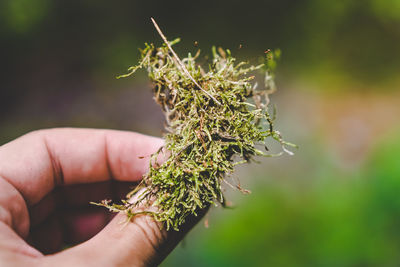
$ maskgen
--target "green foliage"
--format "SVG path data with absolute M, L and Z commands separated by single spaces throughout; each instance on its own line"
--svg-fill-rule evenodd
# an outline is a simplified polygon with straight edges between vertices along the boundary
M 119 77 L 127 77 L 140 68 L 146 69 L 150 78 L 154 85 L 154 98 L 164 111 L 167 124 L 165 137 L 165 147 L 151 157 L 149 171 L 137 188 L 128 195 L 128 199 L 137 193 L 135 200 L 124 200 L 122 205 L 109 204 L 107 201 L 102 204 L 111 210 L 124 212 L 131 218 L 139 213 L 151 214 L 157 221 L 164 222 L 167 229 L 178 230 L 188 216 L 195 215 L 201 210 L 218 203 L 226 207 L 226 202 L 222 190 L 222 184 L 227 183 L 226 176 L 232 173 L 236 165 L 248 162 L 255 156 L 275 156 L 261 151 L 258 146 L 267 149 L 265 139 L 269 137 L 276 140 L 282 145 L 283 151 L 289 152 L 284 145 L 292 145 L 283 141 L 279 132 L 274 129 L 274 116 L 269 113 L 267 107 L 269 100 L 267 96 L 276 89 L 269 69 L 275 66 L 275 53 L 268 51 L 263 63 L 257 66 L 249 65 L 244 62 L 237 63 L 229 50 L 212 47 L 212 61 L 208 63 L 208 71 L 195 62 L 201 53 L 198 51 L 194 57 L 189 53 L 187 57 L 180 60 L 172 48 L 180 39 L 168 42 L 155 23 L 155 26 L 165 41 L 163 46 L 155 48 L 153 44 L 146 44 L 141 53 L 141 59 L 139 65 L 129 68 L 129 73 Z M 251 82 L 255 77 L 249 74 L 265 67 L 265 90 L 258 90 Z M 170 153 L 168 158 L 161 166 L 156 162 L 158 156 L 162 151 Z M 249 192 L 237 185 L 236 188 L 245 193 Z M 137 212 L 138 205 L 144 211 Z M 262 127 L 263 122 L 268 127 Z M 248 102 L 249 97 L 253 103 Z
M 254 182 L 252 186 L 253 193 L 252 197 L 244 198 L 234 212 L 226 212 L 222 215 L 217 213 L 212 214 L 211 218 L 215 223 L 208 229 L 197 228 L 186 247 L 178 248 L 161 266 L 233 266 L 326 266 L 330 267 L 345 266 L 399 266 L 400 234 L 400 203 L 399 199 L 400 185 L 400 130 L 395 130 L 376 141 L 374 147 L 365 163 L 355 172 L 344 171 L 336 167 L 328 149 L 322 151 L 313 137 L 307 144 L 301 143 L 314 153 L 302 153 L 301 157 L 292 157 L 290 167 L 280 161 L 278 167 L 269 168 L 267 176 L 265 168 L 247 173 Z M 307 166 L 306 171 L 296 168 L 296 160 L 301 160 L 301 168 Z

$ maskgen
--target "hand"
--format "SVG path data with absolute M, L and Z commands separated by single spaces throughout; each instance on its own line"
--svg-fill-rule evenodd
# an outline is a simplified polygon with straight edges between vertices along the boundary
M 32 132 L 0 147 L 0 266 L 146 266 L 159 264 L 178 243 L 199 218 L 191 218 L 179 232 L 160 230 L 160 225 L 147 215 L 136 216 L 131 222 L 124 225 L 126 218 L 123 214 L 117 214 L 103 230 L 104 225 L 111 219 L 110 213 L 101 207 L 90 206 L 88 201 L 97 201 L 107 198 L 118 197 L 116 193 L 122 184 L 122 193 L 126 193 L 130 188 L 126 182 L 138 182 L 147 171 L 149 157 L 141 157 L 150 155 L 159 149 L 163 143 L 161 139 L 128 132 L 105 130 L 81 129 L 53 129 Z M 54 254 L 44 255 L 58 251 L 64 245 L 83 241 L 83 243 Z M 27 243 L 34 244 L 35 248 Z M 78 209 L 83 206 L 83 211 Z

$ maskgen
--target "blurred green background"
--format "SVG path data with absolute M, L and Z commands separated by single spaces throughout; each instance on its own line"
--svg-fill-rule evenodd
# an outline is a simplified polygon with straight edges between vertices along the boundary
M 42 128 L 67 126 L 123 129 L 161 136 L 163 127 L 163 117 L 159 107 L 152 101 L 150 85 L 143 72 L 132 78 L 117 81 L 115 77 L 137 62 L 139 48 L 146 42 L 161 43 L 149 19 L 153 15 L 169 38 L 182 37 L 176 51 L 181 55 L 197 50 L 195 41 L 206 56 L 212 44 L 230 48 L 234 56 L 256 62 L 267 48 L 280 48 L 283 53 L 277 72 L 278 92 L 271 97 L 278 110 L 277 126 L 288 140 L 301 146 L 295 155 L 261 160 L 260 164 L 240 167 L 235 177 L 239 177 L 242 185 L 253 193 L 245 196 L 228 189 L 226 193 L 236 208 L 228 210 L 213 208 L 208 217 L 209 228 L 199 224 L 167 259 L 162 266 L 400 266 L 400 108 L 400 0 L 320 1 L 316 0 L 280 1 L 174 1 L 2 0 L 0 4 L 0 126 L 0 145 L 30 131 Z

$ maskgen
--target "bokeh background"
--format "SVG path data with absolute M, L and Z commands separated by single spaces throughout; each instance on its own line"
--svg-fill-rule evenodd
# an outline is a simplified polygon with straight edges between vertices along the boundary
M 242 186 L 251 190 L 251 196 L 227 189 L 227 196 L 236 205 L 234 209 L 213 208 L 208 217 L 208 229 L 201 222 L 161 266 L 400 266 L 400 75 L 400 0 L 349 0 L 329 1 L 311 0 L 253 1 L 175 1 L 1 0 L 0 5 L 0 145 L 30 131 L 52 127 L 91 127 L 129 130 L 161 136 L 163 127 L 163 117 L 160 109 L 152 100 L 151 87 L 144 72 L 120 81 L 114 78 L 138 61 L 138 49 L 145 42 L 162 43 L 150 21 L 152 15 L 169 38 L 181 37 L 182 41 L 177 47 L 178 54 L 183 55 L 201 48 L 203 55 L 209 54 L 211 44 L 230 48 L 234 56 L 256 62 L 267 48 L 281 48 L 282 55 L 277 72 L 278 92 L 271 97 L 278 110 L 277 124 L 286 139 L 299 145 L 295 155 L 261 160 L 259 164 L 241 167 L 236 174 Z

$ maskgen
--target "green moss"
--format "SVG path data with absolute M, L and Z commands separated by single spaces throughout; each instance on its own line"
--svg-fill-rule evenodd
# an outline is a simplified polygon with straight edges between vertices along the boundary
M 227 206 L 222 190 L 222 183 L 230 184 L 225 180 L 234 170 L 234 166 L 250 161 L 253 156 L 272 156 L 279 155 L 284 151 L 291 153 L 284 147 L 291 144 L 284 142 L 279 132 L 274 129 L 274 116 L 268 112 L 268 95 L 276 90 L 270 68 L 275 66 L 276 52 L 266 51 L 262 64 L 255 66 L 243 62 L 237 63 L 229 50 L 212 48 L 212 58 L 207 70 L 195 62 L 201 53 L 198 51 L 195 56 L 190 55 L 180 60 L 171 47 L 178 43 L 179 38 L 169 43 L 155 22 L 154 23 L 164 41 L 163 47 L 155 48 L 153 44 L 146 44 L 141 53 L 141 59 L 138 65 L 129 68 L 129 73 L 119 77 L 131 76 L 137 69 L 145 68 L 154 86 L 154 97 L 165 113 L 166 121 L 165 147 L 151 157 L 150 169 L 138 187 L 127 196 L 127 200 L 141 189 L 134 201 L 123 200 L 123 205 L 112 204 L 107 201 L 100 204 L 116 212 L 125 212 L 130 219 L 137 214 L 137 206 L 141 206 L 145 213 L 151 214 L 156 220 L 165 223 L 166 228 L 178 230 L 188 216 L 195 215 L 201 210 L 211 205 Z M 266 138 L 271 138 L 281 143 L 283 151 L 274 155 L 268 154 L 257 147 L 267 150 L 265 143 Z M 265 77 L 265 89 L 256 90 L 257 85 L 252 83 L 254 76 L 249 74 L 257 70 L 263 70 Z M 157 155 L 163 151 L 168 151 L 170 156 L 161 166 L 156 163 Z M 238 185 L 234 186 L 243 192 L 247 192 Z M 157 207 L 156 212 L 153 207 Z

